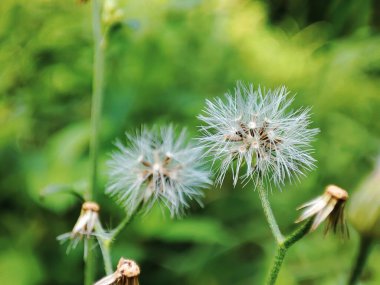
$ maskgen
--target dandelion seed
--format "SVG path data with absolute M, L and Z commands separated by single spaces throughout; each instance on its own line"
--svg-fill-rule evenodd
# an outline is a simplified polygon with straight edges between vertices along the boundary
M 161 201 L 170 211 L 172 216 L 182 215 L 184 209 L 189 207 L 188 201 L 194 199 L 201 205 L 200 198 L 204 196 L 200 189 L 211 183 L 208 172 L 202 169 L 202 163 L 200 159 L 202 153 L 201 149 L 185 143 L 186 137 L 186 132 L 184 129 L 177 138 L 174 133 L 174 129 L 171 125 L 170 127 L 150 130 L 144 128 L 134 136 L 126 134 L 130 144 L 126 147 L 118 141 L 117 146 L 120 150 L 114 153 L 108 164 L 110 168 L 109 176 L 110 182 L 106 190 L 108 194 L 115 197 L 120 204 L 124 206 L 128 214 L 132 214 L 140 207 L 144 207 L 148 211 L 157 201 Z
M 121 258 L 118 264 L 117 269 L 114 273 L 103 278 L 94 284 L 95 285 L 139 285 L 138 277 L 140 274 L 140 269 L 138 265 L 137 265 L 135 261 L 128 259 Z
M 246 86 L 238 81 L 234 95 L 227 93 L 224 100 L 218 98 L 206 101 L 206 107 L 203 112 L 198 118 L 207 125 L 201 126 L 201 131 L 203 135 L 200 139 L 201 144 L 208 148 L 208 153 L 214 162 L 221 159 L 221 164 L 218 171 L 217 183 L 221 185 L 229 168 L 232 170 L 234 187 L 240 176 L 243 180 L 252 179 L 257 183 L 267 181 L 278 186 L 282 185 L 286 178 L 297 178 L 305 172 L 302 171 L 313 169 L 315 160 L 311 155 L 312 149 L 310 144 L 319 130 L 309 128 L 310 109 L 301 109 L 294 111 L 287 111 L 294 98 L 287 99 L 288 92 L 285 86 L 274 90 L 253 89 L 253 85 Z M 243 175 L 239 174 L 243 165 L 247 169 Z
M 345 203 L 348 198 L 348 193 L 344 190 L 334 185 L 329 185 L 326 189 L 323 195 L 315 199 L 300 206 L 297 210 L 304 209 L 301 215 L 295 222 L 298 223 L 314 216 L 314 220 L 312 225 L 310 231 L 314 231 L 322 222 L 328 219 L 328 223 L 325 230 L 326 234 L 331 228 L 334 233 L 340 232 L 344 237 L 349 235 L 347 226 L 345 220 L 344 213 Z
M 85 249 L 84 254 L 86 259 L 88 249 L 87 246 L 87 240 L 93 236 L 105 234 L 102 228 L 98 215 L 100 208 L 98 204 L 94 202 L 88 202 L 83 203 L 80 215 L 78 219 L 71 232 L 63 234 L 56 238 L 62 243 L 68 240 L 71 240 L 67 250 L 68 253 L 71 249 L 75 249 L 81 240 L 84 240 Z

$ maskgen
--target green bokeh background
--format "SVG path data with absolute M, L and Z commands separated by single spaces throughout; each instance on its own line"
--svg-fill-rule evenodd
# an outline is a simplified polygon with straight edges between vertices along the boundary
M 188 128 L 192 136 L 197 136 L 197 115 L 203 107 L 206 98 L 213 98 L 233 89 L 237 79 L 271 88 L 284 84 L 296 95 L 293 107 L 312 106 L 313 126 L 322 130 L 314 144 L 318 167 L 298 183 L 285 186 L 281 192 L 275 189 L 270 198 L 282 229 L 287 233 L 293 229 L 297 206 L 321 193 L 328 183 L 338 184 L 352 193 L 372 168 L 379 149 L 380 123 L 380 6 L 377 0 L 316 1 L 282 0 L 261 1 L 227 0 L 131 0 L 120 2 L 126 17 L 125 22 L 114 26 L 111 30 L 106 52 L 107 62 L 105 97 L 101 133 L 100 177 L 99 188 L 103 189 L 107 181 L 105 164 L 116 138 L 124 139 L 124 131 L 132 131 L 144 124 L 149 125 L 171 123 Z M 69 195 L 58 194 L 41 199 L 40 192 L 50 184 L 68 184 L 80 189 L 87 186 L 89 170 L 88 153 L 93 54 L 91 22 L 91 4 L 80 4 L 72 0 L 1 0 L 0 8 L 0 284 L 81 284 L 83 280 L 83 255 L 80 247 L 66 256 L 66 246 L 60 246 L 55 237 L 71 229 L 80 211 L 80 202 Z M 195 205 L 186 218 L 174 221 L 157 209 L 136 221 L 120 235 L 113 248 L 114 266 L 121 255 L 137 260 L 142 269 L 141 284 L 234 285 L 261 284 L 274 252 L 274 243 L 264 218 L 258 197 L 251 184 L 234 188 L 228 175 L 222 188 L 207 190 L 203 209 Z M 322 228 L 308 236 L 290 250 L 281 272 L 278 284 L 345 284 L 357 247 L 358 235 L 351 226 L 351 240 L 344 241 L 330 234 L 324 237 Z M 123 210 L 102 193 L 97 193 L 97 200 L 102 206 L 101 219 L 108 229 L 115 226 L 123 216 Z M 363 275 L 362 284 L 380 284 L 380 249 L 376 246 Z M 98 250 L 97 248 L 97 277 L 104 275 Z

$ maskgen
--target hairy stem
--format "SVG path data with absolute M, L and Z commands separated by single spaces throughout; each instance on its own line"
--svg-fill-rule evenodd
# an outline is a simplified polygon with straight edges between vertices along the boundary
M 280 230 L 273 213 L 268 199 L 268 194 L 266 190 L 264 188 L 262 184 L 259 184 L 258 187 L 259 196 L 261 201 L 264 212 L 270 228 L 274 237 L 275 237 L 277 244 L 281 244 L 283 242 L 284 238 Z
M 313 222 L 313 217 L 303 224 L 292 233 L 290 235 L 286 236 L 283 242 L 278 245 L 277 252 L 275 257 L 267 280 L 267 284 L 270 285 L 274 285 L 276 281 L 288 249 L 295 243 L 305 236 L 309 231 Z
M 360 239 L 359 251 L 358 252 L 355 263 L 351 271 L 351 275 L 349 280 L 348 283 L 350 285 L 356 285 L 359 280 L 364 268 L 372 248 L 373 240 L 372 238 L 364 236 L 361 236 Z
M 101 4 L 100 0 L 93 0 L 92 19 L 93 17 L 94 53 L 93 78 L 91 117 L 90 151 L 90 163 L 91 167 L 90 172 L 90 186 L 85 194 L 86 200 L 94 200 L 96 191 L 97 179 L 98 150 L 99 140 L 99 130 L 103 96 L 104 70 L 104 49 L 102 44 L 103 40 L 101 21 Z M 85 272 L 84 285 L 91 285 L 94 283 L 95 267 L 95 260 L 92 251 L 92 241 L 89 242 L 88 255 L 85 264 Z

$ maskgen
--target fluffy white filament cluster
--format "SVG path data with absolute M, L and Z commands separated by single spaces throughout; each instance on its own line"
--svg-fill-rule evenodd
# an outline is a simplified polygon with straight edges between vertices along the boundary
M 201 143 L 208 148 L 208 154 L 212 156 L 214 162 L 220 159 L 221 163 L 217 180 L 218 185 L 222 183 L 228 168 L 232 169 L 234 186 L 240 176 L 245 180 L 252 179 L 257 183 L 269 182 L 279 186 L 284 183 L 286 178 L 297 178 L 303 174 L 303 169 L 312 169 L 315 161 L 311 155 L 312 149 L 310 144 L 319 130 L 309 128 L 310 109 L 288 110 L 294 98 L 287 99 L 288 91 L 284 86 L 274 90 L 254 89 L 252 84 L 247 86 L 238 81 L 234 95 L 229 93 L 225 94 L 225 100 L 218 98 L 211 101 L 207 100 L 205 109 L 199 117 L 206 125 L 200 127 L 203 135 L 200 139 Z M 247 166 L 244 175 L 238 174 L 243 165 Z
M 128 214 L 134 213 L 139 207 L 143 207 L 147 210 L 151 208 L 155 202 L 160 201 L 170 210 L 172 216 L 182 215 L 184 209 L 189 207 L 188 201 L 194 199 L 201 205 L 200 198 L 204 195 L 200 189 L 211 183 L 208 172 L 203 169 L 201 160 L 202 154 L 201 149 L 186 142 L 186 131 L 184 130 L 176 137 L 173 126 L 163 128 L 155 128 L 151 130 L 144 128 L 135 135 L 126 134 L 129 143 L 126 147 L 121 143 L 117 142 L 118 151 L 113 153 L 112 158 L 108 163 L 110 170 L 109 174 L 110 182 L 106 190 L 108 194 L 115 197 L 120 204 L 125 207 Z

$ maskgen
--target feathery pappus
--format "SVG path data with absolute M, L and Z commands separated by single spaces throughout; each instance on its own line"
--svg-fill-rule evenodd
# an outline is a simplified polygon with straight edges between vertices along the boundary
M 110 180 L 106 192 L 117 200 L 126 210 L 130 216 L 139 208 L 150 209 L 156 202 L 160 202 L 168 208 L 172 216 L 177 216 L 182 214 L 185 208 L 189 208 L 189 200 L 194 200 L 201 204 L 200 200 L 203 196 L 201 189 L 210 184 L 209 172 L 203 168 L 203 162 L 201 161 L 202 149 L 186 142 L 186 131 L 182 130 L 179 135 L 175 135 L 175 130 L 173 126 L 149 129 L 143 128 L 134 135 L 127 134 L 128 145 L 126 146 L 119 142 L 117 143 L 118 151 L 114 152 L 108 163 Z
M 236 185 L 239 177 L 245 180 L 252 179 L 257 183 L 266 181 L 279 186 L 283 184 L 286 178 L 297 178 L 307 170 L 313 169 L 315 160 L 311 155 L 312 151 L 311 143 L 319 130 L 314 128 L 309 128 L 310 122 L 310 109 L 288 110 L 294 98 L 287 99 L 289 92 L 284 86 L 273 90 L 268 90 L 260 88 L 254 89 L 252 84 L 248 85 L 238 82 L 233 94 L 227 93 L 224 99 L 220 98 L 206 101 L 206 106 L 202 114 L 197 117 L 206 124 L 199 127 L 203 135 L 198 141 L 208 149 L 207 153 L 214 162 L 221 160 L 217 183 L 222 184 L 227 171 L 231 167 L 233 178 L 233 184 Z M 246 168 L 245 173 L 240 175 L 242 166 Z

